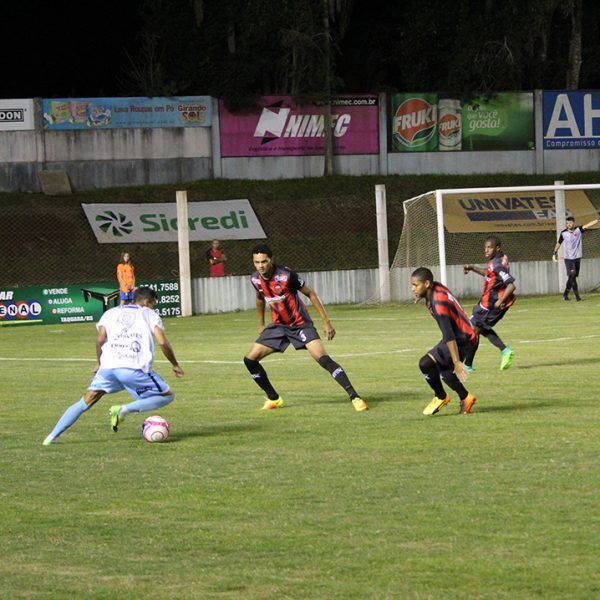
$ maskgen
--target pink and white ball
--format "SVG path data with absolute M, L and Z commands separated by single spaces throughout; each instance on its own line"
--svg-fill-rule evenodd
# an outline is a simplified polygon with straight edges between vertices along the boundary
M 166 420 L 159 416 L 151 416 L 145 420 L 142 426 L 142 435 L 145 440 L 152 443 L 159 442 L 165 442 L 169 437 L 169 425 Z

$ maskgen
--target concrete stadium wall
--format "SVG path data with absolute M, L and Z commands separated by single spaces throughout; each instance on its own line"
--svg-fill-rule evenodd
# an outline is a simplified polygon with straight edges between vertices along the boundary
M 510 267 L 511 275 L 515 278 L 517 289 L 517 295 L 537 295 L 562 293 L 565 284 L 559 284 L 558 271 L 557 265 L 549 261 L 533 261 L 511 262 Z M 481 294 L 483 278 L 471 272 L 468 276 L 464 275 L 462 265 L 450 265 L 447 267 L 448 287 L 458 297 L 477 297 Z M 586 292 L 597 289 L 600 285 L 600 259 L 582 259 L 578 285 L 581 292 Z M 410 274 L 412 269 L 403 268 L 391 270 L 391 291 L 393 301 L 398 302 L 410 301 L 412 297 L 410 290 Z M 435 277 L 439 276 L 439 267 L 430 267 Z
M 0 191 L 40 191 L 37 173 L 42 170 L 65 170 L 74 189 L 90 189 L 134 185 L 169 183 L 213 178 L 212 129 L 208 127 L 178 128 L 113 129 L 100 131 L 47 131 L 42 128 L 40 101 L 36 100 L 36 130 L 29 131 L 0 132 Z
M 248 275 L 217 278 L 197 278 L 192 281 L 193 309 L 194 314 L 201 314 L 253 309 L 255 305 L 256 294 L 250 282 Z M 316 290 L 324 304 L 360 303 L 369 299 L 377 289 L 378 283 L 378 269 L 363 269 L 359 270 L 327 271 L 302 273 L 303 277 L 312 288 Z
M 213 127 L 186 128 L 118 129 L 95 131 L 44 131 L 41 121 L 41 101 L 36 101 L 35 131 L 0 132 L 0 191 L 40 191 L 37 173 L 41 170 L 66 170 L 74 189 L 89 189 L 133 185 L 172 183 L 213 178 L 270 180 L 288 178 L 316 177 L 323 174 L 323 156 L 258 157 L 224 158 L 220 156 L 219 115 L 214 98 Z M 534 92 L 536 149 L 529 151 L 388 153 L 388 102 L 385 94 L 380 94 L 379 138 L 380 150 L 378 155 L 334 156 L 334 169 L 336 173 L 348 175 L 429 174 L 481 174 L 504 173 L 547 174 L 600 170 L 600 149 L 543 150 L 542 91 Z
M 379 297 L 378 269 L 360 269 L 301 273 L 308 284 L 316 290 L 325 305 L 342 304 L 354 304 L 370 301 L 376 301 Z M 255 308 L 255 293 L 247 275 L 218 278 L 197 278 L 192 281 L 193 304 L 193 314 L 228 312 Z M 551 261 L 524 261 L 511 263 L 511 274 L 515 277 L 518 295 L 531 295 L 558 294 L 562 292 L 564 283 L 559 286 L 557 266 Z M 448 286 L 456 296 L 472 298 L 480 296 L 483 278 L 475 274 L 463 275 L 462 265 L 449 265 L 448 270 Z M 391 273 L 391 284 L 392 298 L 394 302 L 412 302 L 410 286 L 410 268 L 394 269 Z M 583 259 L 578 283 L 581 293 L 600 288 L 600 259 Z M 435 277 L 440 273 L 438 267 L 431 267 Z

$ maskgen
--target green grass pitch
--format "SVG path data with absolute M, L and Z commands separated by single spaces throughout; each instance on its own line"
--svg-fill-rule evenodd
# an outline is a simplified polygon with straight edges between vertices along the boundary
M 94 360 L 94 327 L 88 324 L 1 329 L 2 433 L 0 444 L 0 596 L 4 598 L 342 598 L 598 598 L 600 452 L 598 389 L 600 295 L 587 294 L 582 303 L 564 302 L 559 297 L 521 298 L 496 329 L 517 354 L 509 371 L 499 372 L 499 352 L 483 339 L 468 387 L 479 397 L 472 415 L 459 416 L 457 399 L 433 418 L 420 413 L 433 396 L 418 370 L 418 359 L 440 338 L 437 327 L 422 305 L 369 308 L 328 307 L 338 336 L 326 345 L 333 358 L 340 362 L 371 409 L 357 415 L 343 392 L 306 353 L 291 350 L 265 360 L 267 372 L 287 403 L 282 410 L 260 413 L 262 397 L 240 360 L 257 334 L 255 312 L 166 320 L 166 329 L 187 376 L 176 381 L 159 352 L 156 370 L 172 383 L 178 395 L 174 403 L 158 412 L 171 423 L 171 442 L 149 445 L 139 436 L 143 415 L 130 415 L 118 433 L 111 432 L 106 411 L 110 404 L 128 401 L 125 394 L 105 398 L 50 448 L 40 444 L 67 406 L 79 399 L 88 384 Z

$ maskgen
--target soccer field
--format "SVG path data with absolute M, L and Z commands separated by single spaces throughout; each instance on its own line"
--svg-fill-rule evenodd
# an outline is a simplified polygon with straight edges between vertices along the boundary
M 459 416 L 457 399 L 432 418 L 420 414 L 433 395 L 418 369 L 418 360 L 441 336 L 435 322 L 421 305 L 370 308 L 328 307 L 338 336 L 325 346 L 344 368 L 371 410 L 356 414 L 343 391 L 306 353 L 291 350 L 263 361 L 272 381 L 287 403 L 283 409 L 261 414 L 262 396 L 241 361 L 257 333 L 255 312 L 165 320 L 166 330 L 187 376 L 176 381 L 159 350 L 155 367 L 176 389 L 176 402 L 158 411 L 172 425 L 169 444 L 148 444 L 139 436 L 143 415 L 130 415 L 116 434 L 111 431 L 106 409 L 112 404 L 128 401 L 125 394 L 104 398 L 50 448 L 40 445 L 66 407 L 80 398 L 88 383 L 95 360 L 95 327 L 88 325 L 1 328 L 0 372 L 3 383 L 0 506 L 0 596 L 4 598 L 530 598 L 588 598 L 600 596 L 598 492 L 600 488 L 597 381 L 600 295 L 586 294 L 582 303 L 564 302 L 559 298 L 521 298 L 495 330 L 517 353 L 511 370 L 499 372 L 499 352 L 483 339 L 467 387 L 479 397 L 472 414 Z M 468 312 L 473 301 L 462 302 Z

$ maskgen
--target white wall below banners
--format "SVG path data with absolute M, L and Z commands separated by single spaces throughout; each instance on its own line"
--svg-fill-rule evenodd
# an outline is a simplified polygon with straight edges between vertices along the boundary
M 182 128 L 128 129 L 114 129 L 99 131 L 47 131 L 44 136 L 44 140 L 47 162 L 88 161 L 147 159 L 198 158 L 211 156 L 210 128 L 206 127 Z
M 536 164 L 535 151 L 482 151 L 476 152 L 456 151 L 454 152 L 416 152 L 394 153 L 388 154 L 387 159 L 388 173 L 401 175 L 414 174 L 473 174 L 512 173 L 535 174 Z
M 588 171 L 588 172 L 600 170 L 600 149 L 574 149 L 570 150 L 547 150 L 543 151 L 544 171 L 548 173 L 581 172 Z M 576 182 L 576 175 L 573 175 L 573 182 Z
M 255 302 L 256 294 L 250 282 L 249 275 L 214 278 L 197 278 L 192 281 L 193 309 L 194 314 L 226 312 L 251 309 L 255 308 Z M 378 283 L 378 269 L 363 269 L 359 270 L 330 271 L 302 273 L 302 276 L 312 288 L 316 290 L 324 304 L 358 303 L 370 299 L 377 289 Z
M 282 156 L 280 157 L 249 157 L 227 158 L 221 159 L 222 177 L 228 179 L 255 179 L 268 180 L 311 177 L 318 177 L 323 175 L 324 167 L 324 156 Z M 334 170 L 336 174 L 351 175 L 360 175 L 377 174 L 379 166 L 379 155 L 345 155 L 334 157 Z

